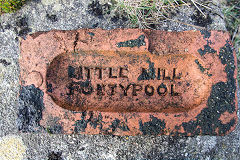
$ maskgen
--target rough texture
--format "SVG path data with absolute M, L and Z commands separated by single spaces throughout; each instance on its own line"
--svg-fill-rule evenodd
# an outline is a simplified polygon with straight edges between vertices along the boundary
M 43 99 L 43 93 L 40 89 L 35 87 L 34 85 L 29 85 L 31 86 L 22 86 L 21 90 L 20 88 L 19 103 L 18 117 L 17 122 L 19 131 L 26 132 L 32 132 L 36 131 L 40 124 L 39 125 L 41 118 L 42 120 L 42 112 L 44 108 Z
M 21 136 L 27 149 L 25 159 L 48 159 L 52 158 L 65 159 L 204 159 L 239 159 L 240 129 L 238 124 L 235 131 L 224 137 L 212 136 L 182 137 L 162 136 L 143 136 L 129 137 L 125 136 L 121 137 L 117 136 L 85 135 L 63 135 L 51 134 L 47 131 L 42 134 L 19 134 L 16 122 L 18 112 L 19 78 L 19 70 L 18 59 L 20 51 L 18 38 L 19 32 L 23 39 L 27 32 L 48 31 L 53 29 L 64 30 L 70 30 L 82 28 L 89 28 L 98 27 L 106 29 L 111 29 L 119 27 L 126 27 L 127 22 L 122 19 L 116 20 L 116 18 L 111 19 L 111 15 L 96 16 L 88 11 L 88 5 L 92 3 L 88 1 L 66 0 L 61 1 L 49 0 L 35 0 L 30 2 L 19 11 L 17 13 L 4 15 L 0 17 L 0 106 L 0 136 L 3 137 L 9 134 L 15 134 Z M 207 28 L 217 30 L 225 30 L 224 22 L 219 11 L 218 4 L 211 10 L 219 14 L 209 13 L 213 21 Z M 177 30 L 179 31 L 193 29 L 181 24 L 173 22 L 168 22 L 165 24 L 158 26 L 158 29 Z M 176 16 L 176 18 L 185 22 L 191 22 L 192 13 L 184 12 Z M 113 130 L 118 127 L 125 127 L 120 125 L 116 121 L 110 130 Z M 19 23 L 25 17 L 27 23 Z M 51 131 L 61 131 L 60 127 L 56 127 L 56 129 Z M 97 122 L 92 125 L 98 127 Z M 153 117 L 152 121 L 155 121 Z
M 6 136 L 2 138 L 0 138 L 0 158 L 3 160 L 7 159 L 16 160 L 21 160 L 25 157 L 26 151 L 26 147 L 23 143 L 22 138 L 18 136 Z
M 20 92 L 20 108 L 18 116 L 21 123 L 19 127 L 21 131 L 31 131 L 34 122 L 47 129 L 49 123 L 55 126 L 61 124 L 63 133 L 96 134 L 131 135 L 137 135 L 141 134 L 156 135 L 164 134 L 171 135 L 177 135 L 181 134 L 190 136 L 199 135 L 224 135 L 233 130 L 237 123 L 236 84 L 235 56 L 229 41 L 230 37 L 227 33 L 218 31 L 199 31 L 169 32 L 156 30 L 124 29 L 107 30 L 97 29 L 82 29 L 71 31 L 50 31 L 43 34 L 38 32 L 27 36 L 21 40 L 20 69 L 20 82 L 23 87 Z M 210 48 L 215 52 L 200 52 L 203 48 Z M 58 118 L 57 124 L 54 124 L 52 117 Z M 25 101 L 31 106 L 26 108 Z M 32 86 L 37 86 L 37 89 Z

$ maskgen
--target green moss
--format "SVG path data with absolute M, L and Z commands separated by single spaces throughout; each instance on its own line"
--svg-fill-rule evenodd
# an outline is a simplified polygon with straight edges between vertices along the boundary
M 46 130 L 48 134 L 52 134 L 50 127 L 47 127 Z
M 24 5 L 27 0 L 0 0 L 0 14 L 5 13 L 10 13 L 15 11 L 19 9 Z

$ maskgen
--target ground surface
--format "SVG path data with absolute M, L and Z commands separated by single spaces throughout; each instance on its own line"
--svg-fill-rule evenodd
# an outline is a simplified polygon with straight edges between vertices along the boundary
M 18 63 L 19 53 L 19 37 L 24 38 L 26 34 L 41 31 L 47 31 L 55 29 L 62 30 L 70 30 L 82 28 L 96 28 L 110 29 L 122 27 L 128 27 L 128 22 L 125 18 L 114 15 L 114 13 L 109 14 L 102 12 L 106 5 L 86 0 L 34 0 L 15 13 L 2 15 L 0 18 L 0 138 L 0 159 L 83 159 L 205 159 L 240 159 L 240 125 L 237 125 L 236 130 L 224 137 L 208 136 L 185 137 L 153 136 L 120 137 L 116 136 L 88 135 L 55 135 L 47 133 L 40 134 L 34 133 L 19 134 L 16 122 L 18 110 L 19 76 L 19 67 Z M 225 30 L 225 25 L 217 2 L 211 5 L 214 8 L 211 12 L 207 11 L 210 18 L 205 22 L 198 13 L 193 12 L 193 9 L 182 8 L 182 12 L 176 15 L 174 19 L 213 30 Z M 180 31 L 184 30 L 199 29 L 174 22 L 166 22 L 156 26 L 156 29 L 171 30 Z

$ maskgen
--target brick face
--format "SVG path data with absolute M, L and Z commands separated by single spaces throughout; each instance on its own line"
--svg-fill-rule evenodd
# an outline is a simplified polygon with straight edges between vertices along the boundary
M 196 31 L 174 32 L 132 29 L 103 30 L 99 29 L 83 29 L 74 31 L 52 31 L 28 35 L 26 39 L 21 41 L 21 47 L 20 66 L 21 70 L 20 85 L 25 86 L 33 85 L 43 91 L 43 97 L 44 109 L 41 114 L 42 118 L 39 124 L 44 127 L 61 126 L 57 133 L 102 134 L 127 135 L 137 135 L 141 134 L 158 135 L 164 134 L 171 135 L 225 135 L 234 129 L 237 120 L 236 111 L 237 102 L 236 91 L 236 58 L 229 41 L 229 36 L 226 32 L 212 31 Z M 232 105 L 221 107 L 223 101 L 227 101 Z M 209 132 L 205 129 L 212 122 Z M 228 97 L 225 93 L 226 91 L 233 94 Z M 54 117 L 57 121 L 51 122 Z

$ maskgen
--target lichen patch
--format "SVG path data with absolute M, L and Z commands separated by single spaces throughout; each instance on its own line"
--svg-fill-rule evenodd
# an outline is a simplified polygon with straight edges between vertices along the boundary
M 12 136 L 7 136 L 0 138 L 0 159 L 3 160 L 23 160 L 25 156 L 26 152 L 26 147 L 23 142 L 21 138 L 21 137 L 10 135 Z

